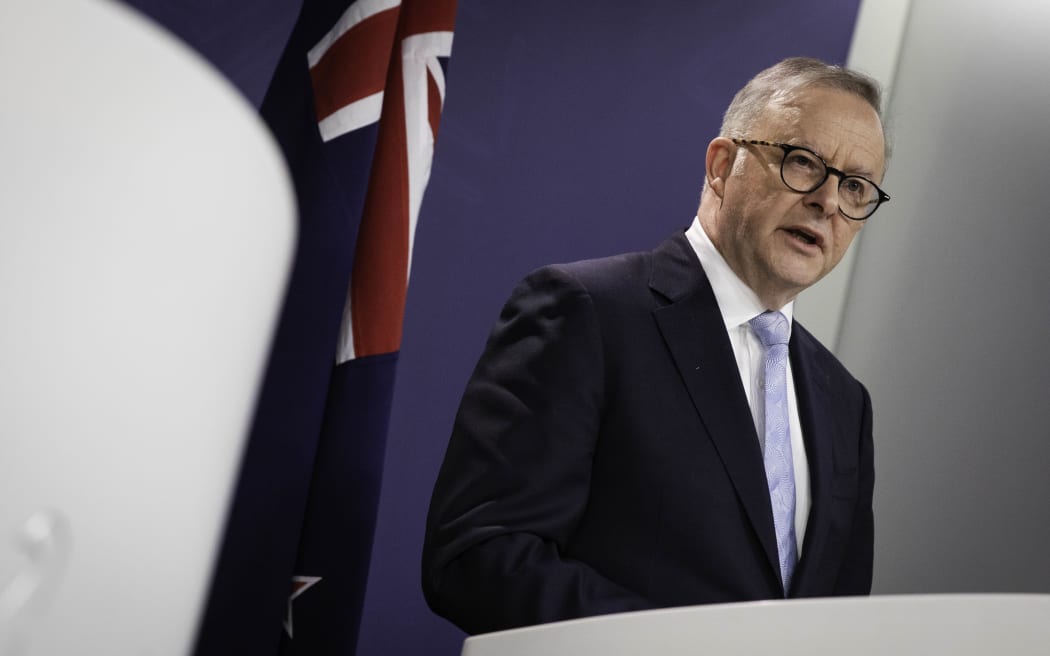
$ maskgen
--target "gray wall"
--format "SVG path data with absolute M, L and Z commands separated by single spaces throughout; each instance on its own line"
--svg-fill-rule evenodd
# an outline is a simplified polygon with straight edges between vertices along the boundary
M 1050 352 L 1046 344 L 1050 280 L 1050 195 L 1050 4 L 1037 0 L 950 3 L 934 0 L 912 1 L 889 110 L 896 137 L 896 151 L 884 186 L 894 199 L 865 227 L 839 339 L 839 355 L 873 393 L 877 447 L 876 519 L 876 593 L 1050 591 L 1050 509 Z

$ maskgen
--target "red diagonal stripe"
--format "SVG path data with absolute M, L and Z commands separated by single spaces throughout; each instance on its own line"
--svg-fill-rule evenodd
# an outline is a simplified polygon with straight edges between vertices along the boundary
M 393 8 L 373 15 L 350 29 L 341 36 L 310 71 L 314 93 L 317 118 L 319 122 L 346 105 L 384 90 L 388 66 L 397 28 L 399 8 Z

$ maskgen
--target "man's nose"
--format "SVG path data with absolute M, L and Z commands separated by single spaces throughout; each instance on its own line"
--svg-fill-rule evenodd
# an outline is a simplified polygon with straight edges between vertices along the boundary
M 839 212 L 839 197 L 838 190 L 840 179 L 835 173 L 829 172 L 829 174 L 823 183 L 814 190 L 806 194 L 805 201 L 806 205 L 812 207 L 820 209 L 823 215 L 827 216 L 831 216 Z

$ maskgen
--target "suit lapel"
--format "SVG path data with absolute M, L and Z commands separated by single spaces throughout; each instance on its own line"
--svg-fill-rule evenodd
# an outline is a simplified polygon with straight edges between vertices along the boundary
M 772 514 L 759 443 L 742 385 L 734 382 L 739 379 L 736 363 L 712 289 L 686 238 L 680 234 L 666 242 L 654 252 L 653 274 L 650 283 L 652 289 L 666 298 L 670 303 L 654 310 L 654 317 L 695 407 L 714 444 L 738 496 L 766 554 L 771 568 L 780 576 Z
M 789 347 L 800 417 L 810 472 L 811 488 L 811 507 L 801 557 L 795 572 L 792 588 L 795 596 L 812 596 L 821 592 L 810 587 L 817 582 L 813 577 L 822 562 L 831 520 L 831 479 L 833 467 L 833 445 L 837 424 L 833 414 L 834 404 L 831 399 L 827 374 L 822 365 L 814 338 L 796 323 Z

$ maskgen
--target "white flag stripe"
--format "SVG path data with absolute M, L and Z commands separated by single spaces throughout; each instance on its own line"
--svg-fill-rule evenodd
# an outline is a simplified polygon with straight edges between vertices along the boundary
M 430 176 L 434 147 L 434 139 L 429 122 L 428 89 L 428 69 L 433 67 L 441 70 L 436 58 L 451 56 L 453 32 L 431 32 L 404 38 L 402 45 L 403 80 L 405 95 L 406 144 L 408 155 L 408 222 L 408 266 L 406 272 L 406 281 L 410 274 L 414 245 L 414 239 L 422 198 Z M 443 73 L 435 78 L 444 99 L 444 78 Z
M 400 0 L 358 0 L 352 4 L 348 8 L 329 32 L 325 34 L 322 38 L 307 54 L 309 67 L 313 68 L 336 41 L 345 33 L 364 20 L 376 14 L 400 6 Z
M 380 91 L 343 107 L 319 122 L 318 127 L 323 140 L 327 142 L 342 135 L 380 120 L 384 92 Z

